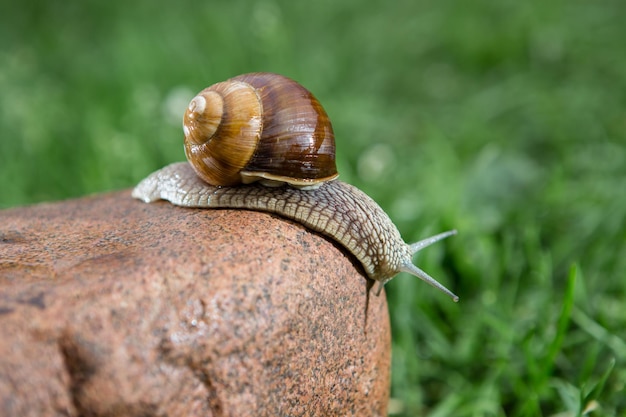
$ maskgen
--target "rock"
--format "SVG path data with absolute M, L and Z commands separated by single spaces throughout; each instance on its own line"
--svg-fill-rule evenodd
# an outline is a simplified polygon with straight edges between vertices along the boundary
M 248 211 L 185 209 L 163 202 L 147 204 L 132 199 L 128 190 L 69 201 L 0 211 L 0 414 L 10 416 L 274 416 L 386 415 L 390 373 L 390 329 L 385 296 L 375 297 L 356 260 L 339 246 L 297 224 L 269 214 Z

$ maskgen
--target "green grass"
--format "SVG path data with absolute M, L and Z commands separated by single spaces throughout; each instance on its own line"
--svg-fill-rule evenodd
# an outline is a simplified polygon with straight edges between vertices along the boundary
M 413 278 L 403 274 L 387 285 L 393 331 L 392 405 L 398 416 L 621 416 L 626 414 L 626 48 L 626 4 L 620 0 L 593 1 L 481 0 L 474 2 L 406 1 L 250 1 L 144 2 L 2 2 L 0 15 L 0 208 L 130 187 L 148 173 L 172 161 L 183 160 L 180 120 L 186 101 L 201 88 L 239 73 L 262 70 L 282 73 L 300 81 L 318 96 L 332 118 L 338 143 L 338 163 L 342 178 L 366 191 L 388 211 L 408 241 L 456 227 L 460 235 L 425 250 L 415 261 L 462 297 L 458 304 Z

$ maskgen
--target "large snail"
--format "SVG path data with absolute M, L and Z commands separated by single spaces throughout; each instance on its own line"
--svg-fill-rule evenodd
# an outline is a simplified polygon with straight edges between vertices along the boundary
M 148 203 L 162 199 L 179 206 L 214 208 L 240 208 L 275 213 L 298 222 L 335 240 L 351 252 L 361 263 L 369 278 L 378 282 L 377 296 L 386 283 L 400 272 L 407 272 L 418 277 L 449 295 L 456 302 L 457 296 L 411 262 L 416 252 L 433 243 L 456 233 L 454 229 L 411 244 L 405 243 L 390 218 L 370 197 L 355 187 L 336 179 L 334 134 L 328 116 L 316 98 L 301 85 L 286 77 L 270 73 L 252 73 L 235 77 L 206 88 L 192 99 L 184 115 L 185 152 L 189 163 L 175 163 L 153 173 L 139 183 L 131 195 Z

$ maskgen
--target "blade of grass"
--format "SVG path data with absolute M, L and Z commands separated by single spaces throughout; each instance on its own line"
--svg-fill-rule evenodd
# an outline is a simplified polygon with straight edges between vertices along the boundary
M 603 374 L 598 382 L 594 384 L 594 385 L 587 394 L 583 394 L 585 390 L 581 390 L 580 415 L 586 414 L 585 410 L 589 408 L 589 405 L 593 402 L 599 402 L 599 397 L 603 391 L 607 381 L 609 377 L 613 371 L 616 362 L 615 358 L 612 358 L 607 368 Z
M 543 364 L 544 373 L 546 377 L 543 382 L 544 387 L 553 370 L 556 358 L 560 351 L 567 333 L 567 329 L 569 325 L 574 303 L 574 295 L 578 268 L 576 265 L 572 265 L 569 271 L 567 283 L 563 300 L 563 304 L 557 324 L 557 332 L 552 342 L 548 348 L 547 354 L 544 359 Z

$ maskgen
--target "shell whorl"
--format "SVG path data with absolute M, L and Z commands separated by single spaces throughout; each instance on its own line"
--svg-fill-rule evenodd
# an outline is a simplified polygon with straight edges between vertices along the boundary
M 296 82 L 286 77 L 271 73 L 251 73 L 235 77 L 202 90 L 190 103 L 183 119 L 185 138 L 185 153 L 197 174 L 205 181 L 213 185 L 231 185 L 262 180 L 288 183 L 295 186 L 306 187 L 337 178 L 334 135 L 328 116 L 317 99 L 307 90 Z
M 192 99 L 184 115 L 183 126 L 185 137 L 185 153 L 197 174 L 205 181 L 214 185 L 233 185 L 241 182 L 240 172 L 247 164 L 257 147 L 261 137 L 262 123 L 262 105 L 253 87 L 246 83 L 233 81 L 219 83 L 205 89 Z

